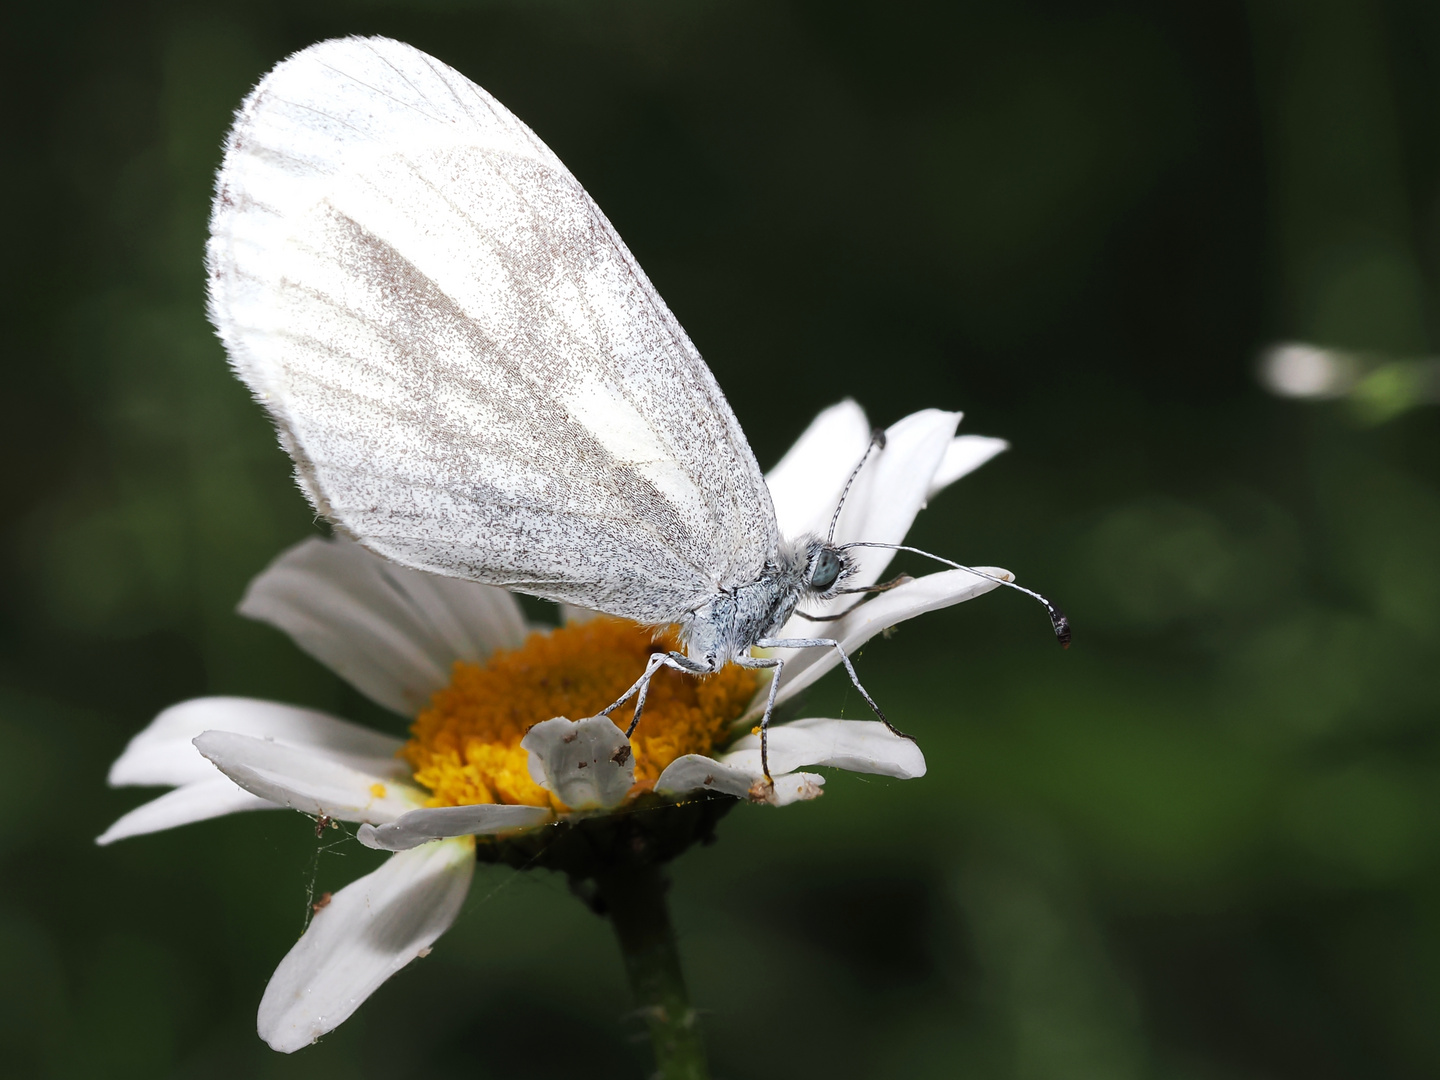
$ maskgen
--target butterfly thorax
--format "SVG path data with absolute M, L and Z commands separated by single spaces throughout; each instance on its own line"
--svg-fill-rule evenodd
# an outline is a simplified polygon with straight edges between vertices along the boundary
M 754 580 L 719 592 L 710 602 L 690 613 L 681 625 L 687 655 L 716 669 L 747 653 L 758 642 L 778 635 L 804 598 L 831 599 L 855 567 L 850 555 L 809 534 L 794 541 L 782 541 L 777 551 Z

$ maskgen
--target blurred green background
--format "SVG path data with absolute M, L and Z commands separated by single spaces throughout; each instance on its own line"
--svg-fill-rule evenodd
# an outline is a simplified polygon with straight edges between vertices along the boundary
M 834 775 L 821 802 L 777 813 L 742 806 L 674 871 L 674 911 L 717 1077 L 1237 1078 L 1429 1077 L 1440 1073 L 1440 414 L 1419 408 L 1377 426 L 1345 406 L 1270 399 L 1253 378 L 1256 351 L 1279 338 L 1414 356 L 1433 348 L 1440 303 L 1440 7 L 1426 0 L 941 3 L 118 3 L 16 2 L 1 15 L 5 386 L 0 712 L 0 1072 L 19 1077 L 639 1077 L 650 1067 L 608 929 L 551 878 L 484 867 L 455 930 L 320 1045 L 285 1059 L 256 1039 L 253 1014 L 269 974 L 302 927 L 308 887 L 338 888 L 374 861 L 353 841 L 323 852 L 300 814 L 245 815 L 96 849 L 92 837 L 149 793 L 106 790 L 104 771 L 128 738 L 168 703 L 207 692 L 277 697 L 402 730 L 274 632 L 232 613 L 247 579 L 314 526 L 262 414 L 232 378 L 203 315 L 201 256 L 211 179 L 230 113 L 261 74 L 290 51 L 339 33 L 387 33 L 430 51 L 487 87 L 546 138 L 608 213 L 710 361 L 765 466 L 773 462 L 819 408 L 853 394 L 880 424 L 932 404 L 967 410 L 963 430 L 1008 437 L 1015 446 L 922 515 L 915 542 L 966 561 L 1004 565 L 1064 603 L 1077 629 L 1072 651 L 1056 650 L 1042 612 L 1017 595 L 995 595 L 906 625 L 859 660 L 867 685 L 927 751 L 930 775 L 908 783 Z M 802 705 L 811 716 L 864 713 L 833 674 Z

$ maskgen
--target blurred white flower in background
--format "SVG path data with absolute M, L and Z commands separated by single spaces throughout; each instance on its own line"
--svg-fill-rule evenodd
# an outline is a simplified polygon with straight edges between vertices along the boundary
M 1281 343 L 1268 348 L 1260 355 L 1258 376 L 1263 385 L 1277 396 L 1314 400 L 1351 399 L 1363 420 L 1374 423 L 1382 422 L 1418 405 L 1440 403 L 1440 358 L 1396 359 L 1365 353 L 1338 350 L 1305 343 Z

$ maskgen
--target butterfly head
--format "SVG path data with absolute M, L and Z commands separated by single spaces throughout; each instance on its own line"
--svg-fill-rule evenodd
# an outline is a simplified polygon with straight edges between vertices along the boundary
M 809 597 L 822 600 L 832 599 L 841 592 L 845 581 L 855 572 L 856 566 L 855 558 L 851 553 L 828 542 L 813 537 L 809 542 L 806 549 L 807 559 L 804 580 L 804 589 Z

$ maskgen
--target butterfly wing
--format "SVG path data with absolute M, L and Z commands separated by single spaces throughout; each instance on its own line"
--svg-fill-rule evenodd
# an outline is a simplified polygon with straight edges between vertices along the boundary
M 740 426 L 699 353 L 600 210 L 554 154 L 523 124 L 482 89 L 425 53 L 391 40 L 351 38 L 320 43 L 287 59 L 262 80 L 238 112 L 217 182 L 207 256 L 211 316 L 238 374 L 270 413 L 314 507 L 373 550 L 404 565 L 510 588 L 647 622 L 673 621 L 727 587 L 754 580 L 780 540 L 769 493 Z

